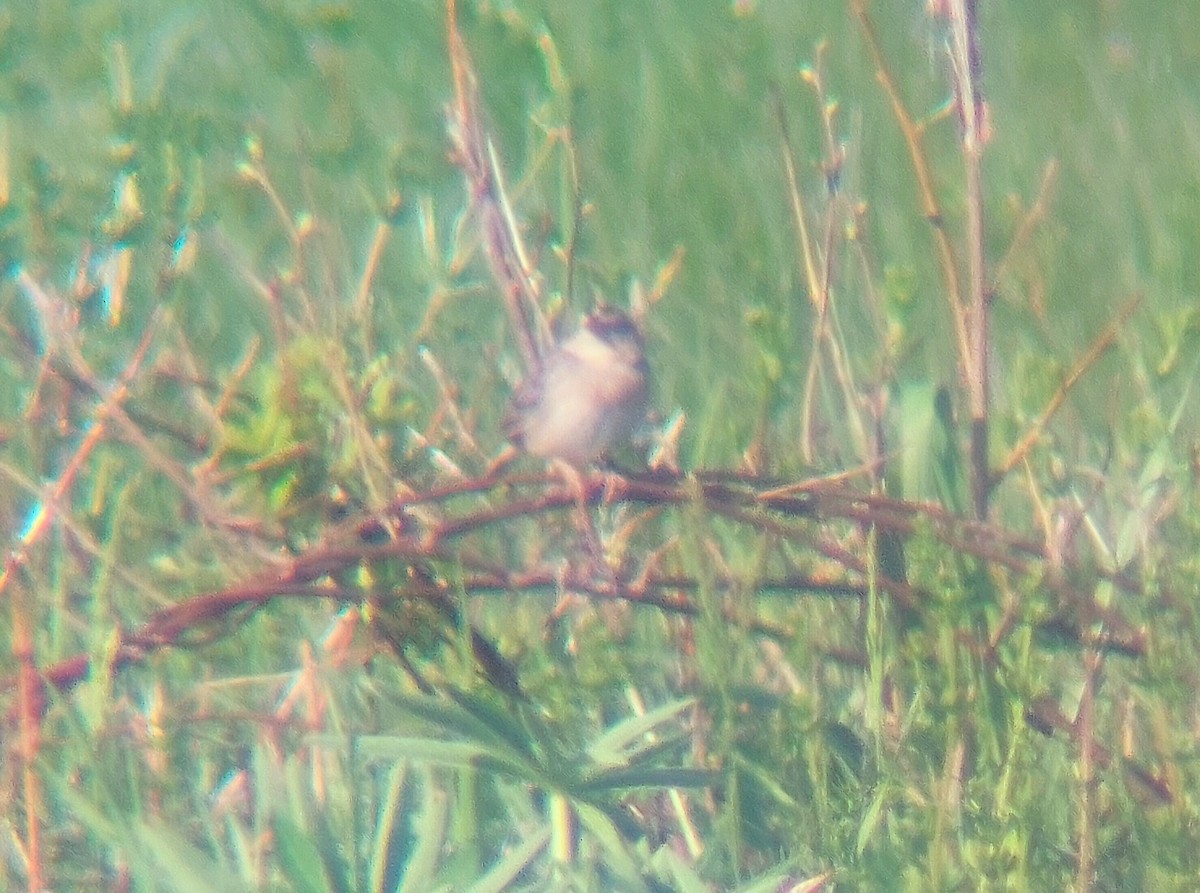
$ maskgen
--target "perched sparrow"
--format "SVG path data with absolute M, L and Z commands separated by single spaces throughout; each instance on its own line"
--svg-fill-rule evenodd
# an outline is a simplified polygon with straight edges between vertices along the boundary
M 513 444 L 538 457 L 562 459 L 576 466 L 584 466 L 629 437 L 646 412 L 649 370 L 641 334 L 629 316 L 610 308 L 601 308 L 586 317 L 578 330 L 547 353 L 539 369 L 517 387 L 502 420 L 505 434 Z

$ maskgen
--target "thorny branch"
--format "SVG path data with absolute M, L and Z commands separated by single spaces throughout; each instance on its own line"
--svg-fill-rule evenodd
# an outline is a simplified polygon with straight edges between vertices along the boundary
M 164 648 L 188 646 L 273 601 L 314 598 L 345 605 L 366 601 L 368 595 L 343 582 L 358 567 L 401 569 L 389 578 L 408 580 L 388 596 L 397 600 L 443 602 L 449 599 L 504 593 L 575 592 L 691 618 L 700 611 L 693 598 L 701 582 L 691 575 L 662 569 L 661 555 L 643 566 L 625 565 L 615 575 L 615 585 L 545 559 L 516 569 L 487 557 L 479 539 L 521 520 L 574 511 L 577 496 L 546 475 L 471 479 L 394 502 L 385 515 L 346 522 L 313 547 L 263 569 L 259 576 L 220 590 L 198 594 L 151 614 L 139 627 L 124 632 L 107 668 L 92 667 L 89 655 L 78 655 L 41 670 L 42 683 L 65 691 L 95 671 L 113 673 Z M 813 573 L 796 566 L 751 580 L 720 576 L 713 581 L 718 591 L 752 590 L 776 598 L 865 598 L 868 572 L 854 550 L 835 544 L 821 531 L 840 523 L 856 528 L 868 525 L 906 537 L 928 529 L 955 551 L 1030 576 L 1043 564 L 1042 546 L 985 523 L 964 521 L 939 510 L 838 488 L 779 493 L 779 482 L 715 473 L 692 477 L 663 474 L 626 475 L 614 486 L 611 473 L 596 473 L 585 479 L 587 498 L 595 505 L 605 500 L 660 513 L 701 501 L 711 514 L 825 556 L 841 567 L 840 573 Z M 1035 625 L 1057 639 L 1069 639 L 1095 652 L 1142 656 L 1146 649 L 1145 635 L 1114 609 L 1101 606 L 1087 592 L 1068 583 L 1062 574 L 1045 574 L 1043 583 L 1056 600 L 1057 609 Z M 909 610 L 936 610 L 937 594 L 885 577 L 876 584 Z M 788 640 L 794 631 L 757 617 L 747 627 L 759 635 Z M 1169 786 L 1150 771 L 1132 764 L 1130 770 L 1166 799 L 1173 797 Z M 968 644 L 988 663 L 997 663 L 997 642 L 977 641 Z M 1045 704 L 1031 704 L 1026 711 L 1039 728 L 1062 726 L 1046 719 Z M 458 567 L 454 589 L 429 569 Z M 1118 589 L 1136 593 L 1138 583 L 1119 574 L 1109 578 Z M 418 521 L 418 508 L 435 504 L 442 508 L 434 520 Z M 0 693 L 13 690 L 17 679 L 0 680 Z M 746 623 L 743 611 L 729 622 Z M 845 650 L 830 642 L 829 653 Z
M 466 594 L 512 591 L 529 593 L 563 588 L 689 614 L 695 610 L 686 596 L 699 582 L 688 575 L 631 567 L 621 569 L 615 590 L 572 570 L 564 574 L 552 563 L 513 569 L 470 549 L 472 539 L 518 520 L 572 511 L 577 496 L 549 475 L 479 478 L 397 501 L 383 518 L 360 519 L 333 531 L 322 543 L 264 569 L 260 577 L 217 592 L 198 595 L 158 612 L 124 640 L 131 645 L 162 647 L 180 644 L 184 634 L 224 618 L 232 611 L 258 606 L 275 598 L 318 598 L 341 601 L 357 598 L 334 579 L 357 566 L 393 563 L 416 567 L 438 562 L 462 566 Z M 863 595 L 865 570 L 854 555 L 822 539 L 821 528 L 834 522 L 867 525 L 908 537 L 927 526 L 956 551 L 1030 575 L 1043 559 L 1041 544 L 1016 537 L 994 526 L 965 521 L 933 508 L 840 489 L 780 497 L 766 495 L 778 482 L 755 483 L 742 477 L 711 474 L 697 477 L 700 497 L 710 513 L 825 554 L 842 565 L 842 575 L 815 577 L 797 568 L 780 575 L 751 581 L 719 580 L 725 589 L 750 581 L 757 590 L 781 595 L 855 597 Z M 1056 576 L 1045 583 L 1057 595 L 1061 611 L 1045 625 L 1093 646 L 1135 656 L 1144 653 L 1145 637 L 1116 610 L 1096 604 L 1086 593 Z M 687 476 L 660 474 L 621 477 L 615 497 L 611 473 L 596 473 L 586 478 L 586 496 L 594 505 L 604 500 L 657 511 L 688 505 L 697 496 Z M 884 579 L 883 588 L 917 607 L 934 596 L 906 584 Z M 434 503 L 443 504 L 436 521 L 417 522 L 415 508 Z M 1138 592 L 1138 582 L 1116 573 L 1109 580 L 1123 591 Z M 397 594 L 402 598 L 425 598 L 432 590 L 417 584 Z M 451 512 L 450 504 L 471 496 L 472 508 Z M 474 504 L 479 495 L 493 497 L 482 509 Z

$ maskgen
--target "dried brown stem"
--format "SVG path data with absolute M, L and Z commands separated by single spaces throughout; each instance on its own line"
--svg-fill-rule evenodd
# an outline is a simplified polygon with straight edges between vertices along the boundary
M 1060 166 L 1056 160 L 1051 160 L 1045 166 L 1040 184 L 1033 204 L 1024 215 L 1014 234 L 1004 255 L 995 267 L 990 288 L 994 292 L 1005 279 L 1011 265 L 1045 218 L 1049 210 L 1051 196 L 1053 196 Z
M 989 497 L 988 437 L 990 404 L 989 377 L 991 293 L 987 286 L 984 247 L 985 233 L 982 158 L 986 140 L 984 132 L 984 105 L 981 99 L 981 63 L 976 14 L 976 0 L 951 0 L 948 4 L 952 38 L 951 50 L 962 129 L 962 146 L 966 192 L 966 245 L 968 265 L 967 310 L 969 349 L 963 360 L 967 370 L 966 380 L 972 419 L 970 454 L 973 504 L 976 519 L 987 518 Z
M 713 474 L 705 479 L 666 475 L 628 476 L 614 489 L 610 473 L 585 477 L 579 494 L 550 476 L 469 481 L 401 503 L 390 520 L 370 517 L 337 528 L 325 542 L 289 560 L 269 564 L 255 577 L 226 589 L 197 595 L 155 613 L 124 639 L 108 670 L 112 671 L 156 649 L 192 643 L 232 615 L 256 610 L 273 600 L 291 598 L 355 601 L 366 596 L 335 581 L 357 568 L 397 562 L 418 570 L 432 562 L 461 569 L 461 591 L 469 596 L 498 592 L 545 592 L 564 588 L 601 599 L 614 598 L 690 617 L 698 610 L 688 596 L 701 585 L 692 575 L 625 567 L 608 582 L 549 563 L 514 569 L 475 554 L 463 540 L 518 519 L 575 511 L 580 497 L 595 505 L 604 499 L 654 507 L 681 506 L 701 499 L 706 510 L 744 527 L 782 538 L 841 565 L 846 575 L 838 580 L 797 570 L 747 581 L 720 574 L 710 581 L 719 590 L 734 590 L 751 584 L 759 592 L 793 596 L 864 597 L 867 568 L 860 556 L 821 531 L 827 524 L 840 521 L 908 536 L 924 525 L 955 551 L 1026 574 L 1040 561 L 1039 547 L 988 525 L 957 520 L 938 509 L 845 490 L 819 491 L 764 501 L 761 493 L 779 486 L 774 479 L 757 488 L 743 476 Z M 1061 614 L 1044 623 L 1048 630 L 1093 649 L 1137 656 L 1145 652 L 1144 639 L 1118 612 L 1103 607 L 1053 574 L 1048 585 L 1059 598 Z M 908 584 L 876 574 L 878 588 L 909 610 L 934 601 L 932 595 Z M 88 657 L 82 656 L 61 663 L 43 673 L 48 684 L 68 688 L 89 673 Z M 423 571 L 395 593 L 402 599 L 445 599 L 446 589 Z M 453 512 L 454 500 L 490 492 L 499 503 Z M 444 503 L 438 520 L 419 524 L 411 511 L 432 501 Z M 788 636 L 789 632 L 755 619 L 749 627 L 763 635 Z M 977 652 L 994 660 L 997 642 L 969 642 Z M 531 497 L 519 494 L 526 485 L 540 487 Z
M 1167 778 L 1130 759 L 1114 754 L 1112 750 L 1093 738 L 1087 744 L 1094 766 L 1100 769 L 1108 769 L 1116 766 L 1122 769 L 1128 777 L 1136 783 L 1138 788 L 1159 803 L 1166 804 L 1175 802 L 1175 791 Z M 1056 703 L 1048 699 L 1038 699 L 1025 710 L 1026 719 L 1034 728 L 1047 735 L 1057 732 L 1065 734 L 1075 747 L 1081 750 L 1085 746 L 1081 724 L 1066 717 Z
M 947 301 L 953 320 L 963 381 L 969 382 L 972 372 L 967 363 L 972 351 L 960 282 L 959 261 L 945 224 L 933 176 L 923 146 L 924 130 L 910 114 L 884 56 L 875 25 L 867 9 L 867 0 L 851 0 L 851 7 L 857 17 L 876 70 L 876 77 L 888 98 L 902 135 L 906 143 L 916 179 L 922 212 L 933 228 L 933 236 Z
M 528 373 L 539 368 L 544 350 L 550 342 L 549 328 L 541 311 L 541 291 L 537 271 L 528 259 L 504 187 L 493 144 L 482 124 L 477 79 L 466 46 L 458 29 L 456 0 L 447 0 L 447 25 L 449 50 L 456 99 L 449 111 L 449 134 L 454 147 L 454 158 L 463 171 L 493 277 L 500 289 L 520 351 Z
M 1095 340 L 1069 371 L 1043 411 L 1009 452 L 994 474 L 991 484 L 993 488 L 1023 460 L 1039 439 L 1048 423 L 1062 406 L 1071 390 L 1077 385 L 1084 375 L 1117 340 L 1126 323 L 1140 304 L 1143 296 L 1138 293 L 1126 301 L 1113 320 Z

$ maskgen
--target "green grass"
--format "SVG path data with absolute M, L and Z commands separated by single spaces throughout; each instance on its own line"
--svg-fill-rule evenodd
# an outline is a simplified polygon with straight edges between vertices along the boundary
M 682 258 L 646 321 L 657 428 L 682 411 L 681 476 L 663 484 L 634 476 L 591 512 L 624 581 L 670 575 L 687 582 L 622 598 L 568 596 L 579 540 L 570 501 L 538 467 L 413 508 L 412 497 L 480 477 L 503 445 L 498 419 L 520 364 L 445 129 L 454 90 L 441 3 L 74 4 L 64 0 L 0 10 L 0 522 L 7 558 L 0 603 L 5 750 L 0 758 L 1 888 L 181 890 L 784 890 L 828 872 L 835 890 L 1189 890 L 1198 871 L 1195 735 L 1197 561 L 1196 233 L 1200 215 L 1200 120 L 1193 97 L 1200 56 L 1185 4 L 983 4 L 984 91 L 995 132 L 984 156 L 985 253 L 995 281 L 990 453 L 995 468 L 1060 390 L 1063 379 L 1135 294 L 1142 302 L 994 494 L 989 527 L 969 526 L 968 409 L 937 257 L 907 150 L 849 3 L 658 2 L 464 2 L 459 16 L 516 214 L 551 303 L 572 320 L 600 293 L 617 304 Z M 911 4 L 875 2 L 870 9 L 909 111 L 928 123 L 926 146 L 951 243 L 965 257 L 963 164 L 954 116 L 934 120 L 952 93 L 941 28 Z M 813 357 L 815 315 L 789 204 L 775 92 L 783 99 L 809 225 L 831 236 L 835 331 Z M 764 497 L 774 486 L 868 466 L 876 430 L 883 444 L 875 491 L 915 502 L 856 501 L 872 484 L 861 472 L 840 490 Z M 828 136 L 846 153 L 836 194 L 821 173 Z M 1040 219 L 1009 253 L 1049 170 Z M 820 60 L 830 128 L 805 69 Z M 74 684 L 22 689 L 21 671 Z M 691 477 L 742 469 L 751 479 Z M 497 568 L 541 576 L 505 581 Z

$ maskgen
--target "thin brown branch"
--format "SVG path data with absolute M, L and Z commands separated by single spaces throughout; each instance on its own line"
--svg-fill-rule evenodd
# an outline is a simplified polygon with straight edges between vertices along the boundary
M 43 889 L 43 858 L 41 842 L 41 825 L 43 814 L 40 779 L 35 767 L 41 749 L 43 701 L 40 678 L 35 663 L 33 625 L 30 618 L 35 608 L 27 594 L 19 593 L 10 599 L 12 623 L 12 652 L 18 667 L 19 751 L 21 765 L 25 820 L 25 838 L 24 842 L 29 890 L 38 893 Z
M 962 144 L 966 183 L 969 332 L 970 344 L 968 386 L 972 418 L 970 456 L 973 503 L 976 519 L 987 518 L 989 497 L 990 361 L 990 323 L 992 295 L 988 289 L 984 250 L 985 234 L 982 158 L 985 142 L 979 117 L 982 107 L 976 99 L 979 92 L 978 78 L 980 66 L 975 14 L 975 0 L 953 0 L 951 8 L 960 83 L 959 91 L 964 121 Z
M 32 545 L 38 541 L 58 514 L 65 499 L 88 459 L 107 434 L 110 421 L 115 418 L 124 424 L 133 424 L 120 406 L 129 396 L 131 385 L 141 367 L 157 329 L 158 314 L 154 314 L 145 329 L 141 340 L 115 387 L 109 390 L 102 403 L 95 411 L 80 443 L 55 482 L 49 486 L 25 526 L 18 548 L 7 556 L 0 577 L 0 594 L 4 591 L 15 569 L 23 564 Z M 66 364 L 97 393 L 101 392 L 99 382 L 84 360 L 77 343 L 77 334 L 72 323 L 64 317 L 62 305 L 52 297 L 25 271 L 20 271 L 18 281 L 39 315 L 50 342 L 50 351 L 63 357 Z
M 1114 319 L 1076 362 L 1041 413 L 1011 450 L 993 474 L 990 485 L 993 490 L 1026 456 L 1039 439 L 1048 423 L 1062 406 L 1070 392 L 1083 376 L 1116 341 L 1130 318 L 1140 304 L 1143 296 L 1135 293 L 1121 308 Z
M 447 30 L 455 100 L 449 111 L 448 131 L 454 148 L 454 159 L 463 171 L 493 277 L 500 289 L 522 357 L 529 373 L 540 366 L 542 354 L 550 341 L 549 328 L 541 311 L 541 292 L 537 272 L 528 259 L 506 194 L 494 147 L 482 124 L 477 78 L 466 46 L 458 29 L 456 1 L 447 0 Z
M 994 292 L 1004 282 L 1013 263 L 1047 215 L 1057 181 L 1059 166 L 1057 160 L 1052 159 L 1046 165 L 1033 203 L 1023 216 L 1014 234 L 1004 255 L 995 267 L 990 288 Z
M 822 243 L 819 251 L 809 224 L 795 161 L 795 150 L 781 92 L 775 88 L 775 113 L 780 136 L 786 183 L 799 252 L 803 262 L 803 274 L 816 317 L 812 330 L 812 348 L 804 388 L 801 452 L 807 463 L 813 464 L 815 454 L 813 434 L 817 390 L 821 379 L 821 356 L 826 355 L 841 391 L 841 398 L 846 408 L 846 418 L 852 427 L 855 454 L 861 458 L 867 454 L 867 436 L 858 412 L 857 390 L 850 365 L 837 335 L 833 302 L 833 281 L 838 228 L 836 224 L 835 190 L 831 185 L 840 176 L 841 152 L 836 146 L 833 130 L 833 105 L 826 95 L 823 74 L 824 44 L 817 46 L 814 65 L 805 70 L 805 79 L 812 89 L 820 109 L 825 156 L 823 160 L 826 182 L 826 196 Z
M 1079 815 L 1077 831 L 1077 890 L 1081 893 L 1090 893 L 1095 883 L 1096 785 L 1095 756 L 1095 712 L 1101 662 L 1101 654 L 1089 648 L 1084 655 L 1084 684 L 1077 721 L 1079 757 Z
M 866 0 L 849 0 L 858 21 L 876 70 L 876 77 L 887 97 L 907 147 L 917 183 L 922 213 L 931 224 L 946 296 L 954 325 L 961 371 L 964 383 L 970 382 L 971 372 L 968 365 L 971 350 L 965 309 L 961 291 L 958 259 L 946 228 L 933 177 L 923 146 L 923 128 L 916 123 L 906 106 L 882 50 L 875 24 L 868 11 Z
M 1148 795 L 1157 803 L 1166 804 L 1175 802 L 1175 791 L 1167 778 L 1130 759 L 1119 756 L 1100 742 L 1093 739 L 1089 746 L 1095 766 L 1100 769 L 1120 768 L 1136 785 L 1138 790 Z M 1083 744 L 1081 726 L 1065 716 L 1056 702 L 1046 698 L 1037 700 L 1025 709 L 1025 716 L 1030 725 L 1045 735 L 1051 735 L 1056 732 L 1064 733 L 1075 748 L 1082 748 Z
M 240 584 L 189 598 L 158 611 L 125 637 L 104 672 L 113 672 L 160 649 L 202 643 L 231 629 L 230 619 L 242 618 L 275 600 L 316 598 L 344 603 L 365 599 L 369 595 L 337 582 L 356 569 L 398 563 L 409 568 L 408 583 L 395 591 L 396 598 L 445 600 L 446 586 L 426 569 L 437 566 L 458 568 L 457 590 L 467 597 L 499 593 L 576 592 L 600 600 L 615 599 L 689 618 L 699 611 L 688 594 L 698 592 L 702 583 L 692 575 L 658 571 L 662 555 L 644 567 L 624 567 L 605 578 L 546 559 L 517 568 L 475 553 L 473 538 L 511 525 L 515 520 L 576 511 L 581 498 L 589 505 L 623 503 L 660 510 L 701 502 L 705 510 L 746 530 L 770 535 L 841 566 L 843 574 L 810 574 L 799 565 L 744 581 L 730 572 L 712 574 L 704 583 L 720 591 L 741 591 L 749 584 L 755 592 L 783 597 L 864 598 L 867 570 L 860 551 L 831 535 L 828 525 L 840 522 L 862 530 L 869 526 L 904 537 L 930 530 L 951 550 L 1026 575 L 1043 561 L 1039 545 L 989 525 L 957 518 L 936 507 L 902 502 L 843 488 L 783 488 L 780 481 L 719 472 L 687 476 L 660 473 L 616 478 L 611 472 L 585 475 L 577 488 L 565 487 L 554 475 L 492 476 L 459 482 L 396 502 L 387 516 L 367 515 L 333 529 L 325 541 L 286 561 L 274 560 Z M 1144 654 L 1145 638 L 1120 615 L 1065 582 L 1065 574 L 1047 574 L 1046 585 L 1057 596 L 1059 611 L 1036 627 L 1098 652 Z M 876 574 L 878 588 L 907 609 L 921 610 L 936 601 L 931 592 Z M 94 671 L 87 656 L 78 656 L 43 671 L 45 683 L 66 689 Z M 766 636 L 788 638 L 791 631 L 759 619 L 730 615 L 725 620 Z M 999 642 L 967 635 L 967 645 L 995 665 Z M 440 505 L 436 516 L 423 517 L 432 502 Z M 0 682 L 0 691 L 12 689 L 12 680 Z
M 385 219 L 378 221 L 356 291 L 354 302 L 355 315 L 361 328 L 364 352 L 369 356 L 374 354 L 374 324 L 372 316 L 372 286 L 386 247 L 394 229 L 393 221 L 402 206 L 399 196 L 393 198 Z

